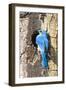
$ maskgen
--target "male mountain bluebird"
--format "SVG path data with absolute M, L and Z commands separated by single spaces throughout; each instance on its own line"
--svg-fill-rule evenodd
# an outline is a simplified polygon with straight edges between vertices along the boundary
M 42 63 L 42 68 L 48 68 L 48 43 L 47 32 L 45 31 L 43 31 L 39 33 L 40 34 L 36 36 L 36 43 L 38 46 L 39 47 L 42 59 L 41 65 Z

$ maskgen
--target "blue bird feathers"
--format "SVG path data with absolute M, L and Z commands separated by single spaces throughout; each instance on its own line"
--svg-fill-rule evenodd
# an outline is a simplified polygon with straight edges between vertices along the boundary
M 47 32 L 45 31 L 41 32 L 36 36 L 36 43 L 38 46 L 39 47 L 42 59 L 42 62 L 41 63 L 43 68 L 48 68 L 48 43 Z

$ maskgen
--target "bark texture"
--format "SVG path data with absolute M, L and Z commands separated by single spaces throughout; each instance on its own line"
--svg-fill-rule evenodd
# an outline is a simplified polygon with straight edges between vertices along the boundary
M 58 67 L 57 50 L 58 52 L 57 48 L 58 50 L 57 45 L 58 47 L 57 43 L 58 27 L 58 15 L 56 14 L 41 14 L 33 13 L 29 13 L 25 15 L 20 14 L 20 17 L 19 26 L 20 24 L 19 29 L 19 44 L 20 58 L 19 63 L 20 61 L 19 69 L 20 67 L 20 71 L 19 74 L 20 72 L 20 77 L 33 77 L 48 76 L 54 76 L 58 75 L 58 70 L 57 72 Z M 41 61 L 40 61 L 38 56 L 33 54 L 35 53 L 35 48 L 33 44 L 32 43 L 31 39 L 33 32 L 41 28 L 47 28 L 50 38 L 50 50 L 49 48 L 50 52 L 50 57 L 48 61 L 49 68 L 47 72 L 44 74 L 42 74 L 42 70 L 43 70 L 41 67 Z M 35 65 L 32 65 L 32 62 L 36 59 L 37 61 Z

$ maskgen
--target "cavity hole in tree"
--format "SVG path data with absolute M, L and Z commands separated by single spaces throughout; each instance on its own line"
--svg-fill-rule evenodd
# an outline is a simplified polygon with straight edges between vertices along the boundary
M 32 44 L 37 48 L 36 40 L 36 36 L 39 34 L 38 30 L 37 30 L 33 32 L 32 37 Z

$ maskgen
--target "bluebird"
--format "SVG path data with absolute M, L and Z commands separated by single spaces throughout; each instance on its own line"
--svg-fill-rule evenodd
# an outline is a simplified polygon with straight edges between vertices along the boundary
M 36 37 L 36 43 L 38 46 L 39 47 L 42 59 L 41 66 L 42 64 L 42 68 L 48 68 L 48 43 L 47 32 L 45 31 L 43 31 L 39 33 Z

